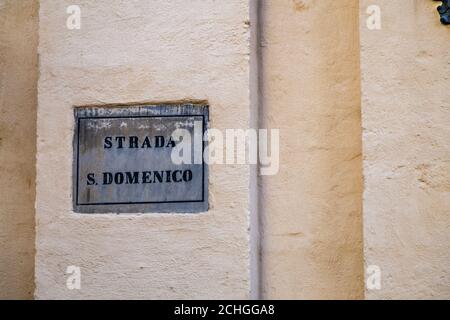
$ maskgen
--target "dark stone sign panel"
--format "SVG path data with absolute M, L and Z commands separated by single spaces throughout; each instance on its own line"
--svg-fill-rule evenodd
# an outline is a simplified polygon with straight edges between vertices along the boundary
M 73 179 L 74 190 L 73 195 L 74 211 L 80 213 L 194 213 L 208 211 L 208 169 L 203 157 L 206 144 L 203 140 L 203 134 L 207 129 L 209 121 L 208 105 L 185 104 L 183 105 L 156 105 L 102 108 L 98 107 L 75 108 L 74 160 Z M 173 161 L 172 153 L 178 150 L 184 138 L 184 145 L 190 146 L 191 160 L 187 163 L 178 163 Z M 180 130 L 190 135 L 190 140 L 177 134 Z

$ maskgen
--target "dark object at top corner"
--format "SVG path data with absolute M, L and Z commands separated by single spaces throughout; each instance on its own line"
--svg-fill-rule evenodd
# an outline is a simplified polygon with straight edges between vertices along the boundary
M 434 0 L 436 1 L 440 1 L 443 3 L 437 9 L 439 13 L 441 18 L 440 19 L 441 23 L 445 25 L 450 25 L 450 0 Z

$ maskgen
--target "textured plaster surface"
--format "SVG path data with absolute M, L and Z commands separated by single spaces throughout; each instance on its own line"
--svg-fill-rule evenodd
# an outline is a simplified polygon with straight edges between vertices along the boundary
M 436 8 L 438 1 L 398 1 L 380 0 L 375 3 L 381 7 L 382 30 L 367 30 L 366 25 L 366 8 L 374 1 L 361 1 L 361 27 L 362 99 L 365 189 L 364 194 L 364 219 L 365 261 L 366 265 L 378 265 L 381 269 L 381 290 L 371 290 L 366 292 L 368 299 L 450 299 L 450 104 L 449 100 L 450 52 L 450 28 L 440 24 Z
M 27 0 L 0 0 L 0 299 L 28 299 L 33 297 L 34 255 L 34 211 L 35 189 L 36 112 L 37 100 L 37 36 L 38 8 L 37 1 Z
M 249 252 L 249 167 L 210 165 L 210 212 L 194 215 L 156 214 L 140 215 L 79 215 L 71 212 L 73 113 L 73 105 L 99 105 L 112 103 L 149 102 L 198 99 L 207 101 L 210 106 L 211 125 L 215 128 L 247 128 L 249 124 L 249 11 L 247 1 L 236 0 L 218 1 L 209 0 L 145 1 L 92 1 L 82 0 L 75 2 L 81 7 L 82 25 L 81 30 L 67 30 L 66 25 L 66 9 L 73 1 L 42 0 L 40 6 L 40 63 L 37 158 L 37 214 L 36 299 L 71 298 L 204 298 L 248 298 L 250 293 Z M 72 265 L 81 267 L 81 290 L 66 289 L 66 268 Z
M 326 1 L 300 1 L 284 0 L 280 1 L 262 1 L 262 39 L 261 43 L 263 88 L 262 127 L 280 128 L 280 171 L 278 175 L 262 179 L 260 208 L 263 216 L 262 285 L 264 298 L 310 299 L 354 299 L 363 297 L 363 259 L 361 202 L 362 194 L 360 98 L 358 19 L 358 0 Z

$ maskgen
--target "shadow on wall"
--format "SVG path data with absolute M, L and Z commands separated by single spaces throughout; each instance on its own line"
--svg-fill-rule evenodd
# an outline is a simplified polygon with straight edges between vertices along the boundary
M 327 1 L 268 1 L 262 1 L 262 39 L 261 43 L 263 96 L 261 116 L 263 128 L 280 128 L 281 141 L 280 152 L 280 173 L 275 177 L 262 178 L 260 207 L 263 215 L 262 274 L 263 297 L 279 299 L 359 299 L 364 298 L 362 218 L 362 166 L 359 46 L 359 0 Z M 324 19 L 323 12 L 333 12 L 333 19 Z
M 0 299 L 32 299 L 34 292 L 34 267 L 35 183 L 36 129 L 37 87 L 38 1 L 32 0 L 0 0 L 0 258 Z

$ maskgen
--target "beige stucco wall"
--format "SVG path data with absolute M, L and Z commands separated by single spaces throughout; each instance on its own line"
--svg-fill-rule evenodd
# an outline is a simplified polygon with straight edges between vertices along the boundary
M 73 1 L 41 0 L 40 27 L 37 0 L 0 0 L 0 298 L 82 298 L 257 298 L 259 284 L 263 298 L 367 298 L 371 299 L 416 298 L 450 298 L 450 185 L 450 119 L 448 103 L 450 29 L 439 22 L 435 1 L 343 0 L 338 1 L 292 0 L 260 0 L 259 33 L 250 49 L 249 3 L 241 0 L 139 1 L 81 0 L 82 30 L 66 29 L 67 8 Z M 78 215 L 71 212 L 73 106 L 134 102 L 138 103 L 197 99 L 209 101 L 213 127 L 218 129 L 256 127 L 280 129 L 280 173 L 275 176 L 259 177 L 259 191 L 254 167 L 213 165 L 210 171 L 210 212 L 198 215 Z M 37 171 L 36 290 L 34 294 L 34 176 L 38 29 L 40 37 L 40 61 Z M 364 291 L 363 265 L 375 265 L 381 267 L 382 289 Z M 382 30 L 368 30 L 366 23 L 368 5 L 380 5 Z M 81 291 L 66 288 L 66 268 L 73 265 L 81 268 Z M 261 231 L 261 257 L 256 256 Z M 256 23 L 256 6 L 251 20 Z M 255 214 L 249 228 L 251 210 Z
M 148 214 L 144 215 L 81 215 L 72 213 L 72 169 L 73 105 L 80 105 L 201 99 L 209 101 L 212 127 L 220 129 L 249 127 L 249 10 L 247 1 L 231 0 L 218 2 L 212 0 L 142 1 L 80 0 L 82 26 L 80 30 L 67 30 L 66 25 L 66 9 L 73 1 L 42 0 L 40 12 L 40 63 L 38 129 L 37 184 L 36 298 L 205 298 L 248 298 L 250 294 L 249 247 L 249 172 L 248 166 L 229 166 L 215 165 L 210 167 L 210 211 L 199 215 Z M 66 289 L 66 267 L 72 265 L 81 267 L 81 291 Z
M 388 0 L 368 1 L 363 0 L 361 6 L 362 112 L 363 116 L 364 166 L 365 185 L 364 198 L 364 218 L 365 260 L 367 265 L 378 265 L 381 270 L 381 290 L 367 290 L 367 298 L 374 299 L 450 298 L 450 111 L 449 107 L 450 45 L 450 28 L 440 24 L 436 8 L 438 1 L 396 1 Z M 366 26 L 366 7 L 373 4 L 379 5 L 381 10 L 381 30 L 369 30 Z
M 267 1 L 262 3 L 262 38 L 261 45 L 262 63 L 263 103 L 260 115 L 262 127 L 280 128 L 280 172 L 277 176 L 263 177 L 260 198 L 260 206 L 263 222 L 262 262 L 263 298 L 309 299 L 313 298 L 328 299 L 350 299 L 363 297 L 363 263 L 361 198 L 362 194 L 359 59 L 358 18 L 358 0 L 331 1 L 297 0 Z
M 37 46 L 38 8 L 37 1 L 29 0 L 0 0 L 0 299 L 28 299 L 33 297 L 34 277 L 34 218 L 35 180 L 36 121 L 37 91 Z

